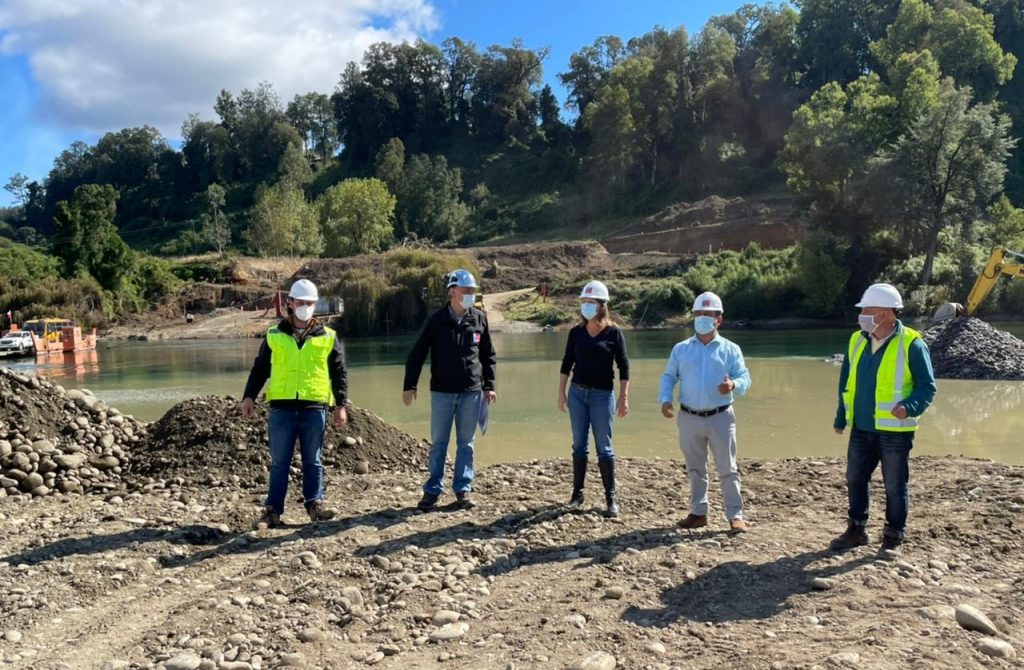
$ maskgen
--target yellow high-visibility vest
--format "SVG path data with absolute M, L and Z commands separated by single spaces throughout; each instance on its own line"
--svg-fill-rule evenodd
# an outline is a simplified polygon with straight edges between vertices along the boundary
M 898 403 L 910 395 L 913 388 L 913 378 L 909 363 L 909 349 L 914 340 L 921 338 L 921 333 L 902 325 L 897 340 L 889 343 L 885 350 L 877 373 L 875 391 L 874 425 L 877 431 L 904 432 L 917 431 L 919 421 L 916 417 L 909 417 L 901 420 L 892 415 L 892 411 Z M 868 340 L 859 330 L 851 336 L 848 347 L 847 358 L 849 365 L 846 386 L 842 396 L 845 410 L 847 425 L 853 426 L 854 402 L 857 380 L 857 367 Z
M 336 332 L 329 328 L 324 328 L 324 333 L 306 338 L 300 350 L 294 337 L 275 326 L 267 332 L 267 342 L 271 352 L 271 370 L 270 381 L 266 395 L 267 400 L 302 400 L 319 402 L 329 405 L 334 404 L 328 367 L 328 356 L 335 346 Z

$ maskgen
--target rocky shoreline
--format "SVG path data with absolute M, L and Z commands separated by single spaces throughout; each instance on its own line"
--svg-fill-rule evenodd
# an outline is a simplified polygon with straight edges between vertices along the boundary
M 686 514 L 684 466 L 673 460 L 624 460 L 619 468 L 623 516 L 615 521 L 601 517 L 596 472 L 589 482 L 587 503 L 580 512 L 565 512 L 570 467 L 564 460 L 496 465 L 478 472 L 476 510 L 415 511 L 423 472 L 377 472 L 359 476 L 338 468 L 328 468 L 329 499 L 339 518 L 313 526 L 303 524 L 300 504 L 291 498 L 284 529 L 251 530 L 262 492 L 225 484 L 214 488 L 158 478 L 138 490 L 0 501 L 0 658 L 8 667 L 45 668 L 403 668 L 1011 668 L 1024 641 L 1024 543 L 1024 468 L 966 458 L 913 458 L 911 518 L 907 546 L 897 561 L 878 560 L 873 546 L 838 555 L 826 550 L 828 540 L 844 527 L 843 461 L 834 458 L 742 462 L 751 532 L 732 537 L 714 502 L 710 527 L 691 533 L 674 525 Z M 882 509 L 874 500 L 872 533 L 878 533 Z

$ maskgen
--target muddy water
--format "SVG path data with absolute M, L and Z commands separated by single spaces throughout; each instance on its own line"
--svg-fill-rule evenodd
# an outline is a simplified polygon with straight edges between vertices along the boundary
M 749 394 L 736 402 L 740 456 L 771 458 L 838 455 L 845 453 L 846 438 L 835 435 L 831 427 L 836 407 L 837 367 L 821 359 L 843 349 L 849 330 L 725 333 L 743 347 L 754 382 Z M 15 368 L 38 371 L 60 381 L 66 387 L 86 387 L 111 404 L 142 419 L 153 420 L 184 398 L 211 393 L 240 395 L 259 342 L 251 340 L 160 343 L 102 343 L 99 350 L 74 359 L 48 361 L 38 365 L 24 362 L 5 363 Z M 565 333 L 496 334 L 495 342 L 499 355 L 499 400 L 492 412 L 490 433 L 478 439 L 478 458 L 482 464 L 569 455 L 569 419 L 555 408 L 559 364 Z M 1024 464 L 1020 438 L 1024 431 L 1024 382 L 940 381 L 937 401 L 927 414 L 916 439 L 915 454 L 958 454 Z M 688 332 L 631 332 L 632 383 L 630 417 L 616 422 L 614 444 L 619 455 L 679 458 L 674 422 L 661 418 L 657 405 L 658 382 L 672 344 Z M 352 400 L 414 435 L 425 437 L 429 430 L 429 394 L 425 390 L 411 408 L 401 404 L 400 395 L 408 338 L 353 340 L 347 343 Z M 1021 337 L 1021 326 L 1003 326 Z M 429 370 L 424 371 L 421 387 L 426 389 Z

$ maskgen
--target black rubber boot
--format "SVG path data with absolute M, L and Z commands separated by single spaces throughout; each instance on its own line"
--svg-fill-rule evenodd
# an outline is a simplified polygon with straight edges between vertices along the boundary
M 614 460 L 599 460 L 599 468 L 605 491 L 605 496 L 607 508 L 604 515 L 610 518 L 614 518 L 619 516 L 619 508 L 616 497 Z
M 573 457 L 573 486 L 571 498 L 567 506 L 570 509 L 576 509 L 580 507 L 584 500 L 584 484 L 588 460 L 586 457 L 581 458 Z

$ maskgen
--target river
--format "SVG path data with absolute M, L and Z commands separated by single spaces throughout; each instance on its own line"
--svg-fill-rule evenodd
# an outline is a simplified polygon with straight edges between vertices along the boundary
M 742 347 L 754 382 L 748 394 L 736 401 L 739 453 L 743 458 L 776 458 L 844 455 L 846 439 L 831 430 L 836 406 L 838 367 L 822 359 L 844 349 L 850 330 L 723 331 Z M 35 364 L 21 360 L 2 363 L 23 371 L 35 370 L 70 388 L 87 388 L 120 411 L 153 421 L 178 401 L 202 394 L 240 395 L 260 341 L 250 339 L 158 342 L 101 342 L 98 351 L 81 353 L 73 360 Z M 558 412 L 555 404 L 560 358 L 565 344 L 565 332 L 494 334 L 498 358 L 498 401 L 492 411 L 489 434 L 477 438 L 477 457 L 480 464 L 569 456 L 570 441 L 568 417 Z M 1024 382 L 957 381 L 939 380 L 937 401 L 925 416 L 915 442 L 914 454 L 948 454 L 987 458 L 1014 464 L 1024 463 L 1021 437 L 1024 433 Z M 661 417 L 657 400 L 659 379 L 673 343 L 691 334 L 685 330 L 669 331 L 635 331 L 627 334 L 632 370 L 630 415 L 615 423 L 614 448 L 620 456 L 680 458 L 674 422 Z M 411 408 L 400 402 L 404 364 L 411 337 L 349 339 L 346 343 L 352 401 L 416 436 L 425 437 L 429 432 L 428 363 L 421 379 L 422 394 Z M 1023 324 L 997 324 L 1019 337 L 1024 337 Z

